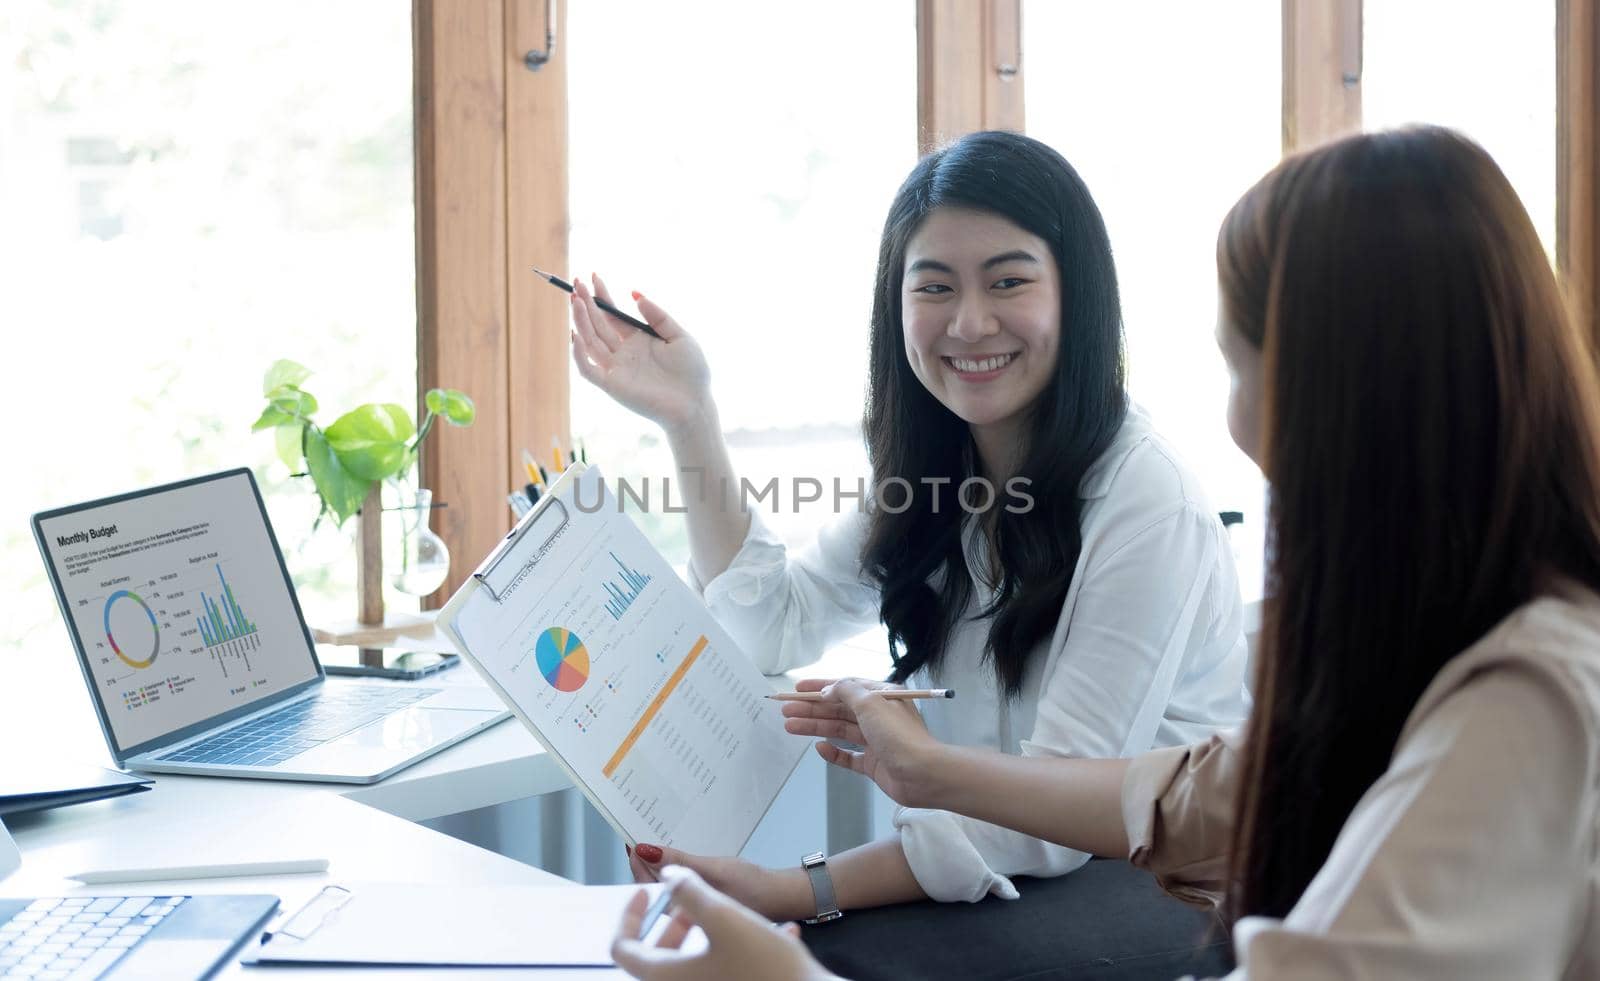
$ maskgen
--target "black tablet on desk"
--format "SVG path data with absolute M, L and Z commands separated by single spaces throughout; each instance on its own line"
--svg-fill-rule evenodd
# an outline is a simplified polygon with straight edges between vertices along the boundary
M 12 759 L 0 766 L 0 817 L 130 794 L 151 789 L 154 780 L 96 766 L 64 761 Z

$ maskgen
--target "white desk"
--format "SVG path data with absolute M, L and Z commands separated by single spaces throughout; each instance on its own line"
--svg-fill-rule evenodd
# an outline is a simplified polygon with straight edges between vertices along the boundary
M 23 852 L 23 868 L 0 885 L 4 896 L 207 893 L 266 893 L 281 897 L 280 913 L 291 913 L 329 882 L 395 882 L 573 887 L 568 880 L 415 824 L 412 820 L 483 806 L 569 786 L 527 731 L 509 720 L 379 784 L 365 786 L 159 775 L 151 792 L 17 817 L 8 823 Z M 106 765 L 111 762 L 76 664 L 70 657 L 4 665 L 16 682 L 0 698 L 0 759 L 47 742 L 52 755 Z M 323 874 L 82 887 L 66 877 L 74 872 L 127 863 L 131 855 L 160 864 L 213 864 L 272 857 L 327 858 L 331 867 Z M 510 978 L 514 972 L 411 972 L 410 977 Z M 270 978 L 285 968 L 245 969 L 234 963 L 222 976 Z M 544 974 L 559 979 L 621 977 L 620 972 L 587 970 Z M 349 970 L 290 970 L 296 978 L 350 978 Z M 440 683 L 477 684 L 469 668 L 439 675 Z
M 404 882 L 573 887 L 563 879 L 356 803 L 326 789 L 271 782 L 165 776 L 151 792 L 15 818 L 11 829 L 23 852 L 23 868 L 0 885 L 0 896 L 121 894 L 125 895 L 222 892 L 274 894 L 284 902 L 279 913 L 291 913 L 328 882 Z M 64 877 L 74 872 L 126 862 L 130 855 L 149 856 L 152 863 L 163 864 L 180 854 L 187 863 L 219 863 L 269 855 L 329 858 L 330 870 L 321 874 L 81 887 Z M 285 971 L 281 968 L 245 969 L 234 963 L 222 976 L 267 978 Z M 554 977 L 619 977 L 621 972 L 551 972 Z M 293 971 L 295 977 L 350 977 L 349 971 Z M 510 972 L 473 972 L 470 978 L 497 977 Z M 418 910 L 419 928 L 426 928 L 426 910 Z
M 244 892 L 278 895 L 290 913 L 330 881 L 573 886 L 568 880 L 417 825 L 418 821 L 533 797 L 571 786 L 559 768 L 516 720 L 508 720 L 378 784 L 363 786 L 160 775 L 153 791 L 20 817 L 9 823 L 25 857 L 22 869 L 0 885 L 3 896 Z M 78 668 L 64 635 L 47 657 L 35 656 L 0 666 L 11 682 L 0 698 L 0 759 L 46 745 L 51 755 L 110 766 L 110 760 Z M 273 857 L 328 858 L 330 869 L 323 874 L 83 887 L 66 877 L 74 872 L 126 863 L 131 855 L 155 864 L 213 864 Z M 869 837 L 871 787 L 855 775 L 830 768 L 827 778 L 829 845 L 852 836 Z M 790 687 L 802 677 L 882 676 L 887 662 L 880 640 L 866 635 L 831 651 L 821 662 L 774 680 L 775 687 Z M 478 684 L 476 676 L 465 666 L 429 678 L 423 684 Z M 540 973 L 543 977 L 593 979 L 620 976 L 619 972 L 587 970 Z M 222 976 L 271 977 L 285 968 L 246 969 L 234 964 Z M 295 971 L 294 977 L 349 978 L 349 971 Z M 511 972 L 473 970 L 466 975 L 476 979 L 510 976 Z M 415 971 L 407 977 L 450 976 Z

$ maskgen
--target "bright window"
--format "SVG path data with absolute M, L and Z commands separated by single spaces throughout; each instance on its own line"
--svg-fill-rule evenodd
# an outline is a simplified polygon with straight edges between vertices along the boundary
M 859 427 L 864 400 L 869 318 L 879 235 L 890 200 L 916 159 L 915 26 L 913 4 L 827 0 L 800 5 L 717 1 L 687 5 L 620 0 L 604 4 L 573 4 L 569 12 L 572 272 L 600 271 L 619 299 L 638 288 L 666 307 L 702 344 L 712 365 L 713 387 L 738 471 L 758 487 L 779 478 L 782 513 L 764 516 L 793 542 L 803 541 L 833 515 L 832 479 L 839 476 L 848 491 L 868 472 Z M 658 512 L 660 479 L 673 471 L 656 427 L 616 405 L 573 372 L 572 427 L 610 476 L 650 477 L 654 513 L 636 516 L 658 546 L 681 564 L 688 556 L 683 518 Z M 793 480 L 812 476 L 827 488 L 822 500 L 793 513 Z M 739 39 L 707 48 L 706 37 Z
M 1550 252 L 1554 254 L 1556 207 L 1556 152 L 1555 3 L 1551 0 L 1482 0 L 1445 4 L 1432 0 L 1366 0 L 1364 11 L 1363 124 L 1368 130 L 1422 121 L 1457 128 L 1482 144 L 1507 174 Z
M 1071 4 L 1034 0 L 1023 5 L 1027 132 L 1057 148 L 1082 175 L 1106 220 L 1116 260 L 1126 326 L 1132 394 L 1197 471 L 1216 508 L 1246 513 L 1240 571 L 1246 600 L 1259 598 L 1263 484 L 1258 470 L 1232 443 L 1225 424 L 1227 374 L 1214 343 L 1216 300 L 1215 242 L 1220 222 L 1237 197 L 1279 160 L 1281 81 L 1280 3 L 1276 0 L 1243 0 L 1227 4 Z
M 355 559 L 345 536 L 308 534 L 316 501 L 308 480 L 289 480 L 268 435 L 248 431 L 261 407 L 260 378 L 271 360 L 288 356 L 316 370 L 306 386 L 322 400 L 321 423 L 367 399 L 416 404 L 411 15 L 409 4 L 332 4 L 303 0 L 270 3 L 7 0 L 0 16 L 0 266 L 8 271 L 0 303 L 10 371 L 6 378 L 8 479 L 0 487 L 0 591 L 8 597 L 0 650 L 60 646 L 65 640 L 27 519 L 34 511 L 241 464 L 263 473 L 276 528 L 312 621 L 353 618 Z

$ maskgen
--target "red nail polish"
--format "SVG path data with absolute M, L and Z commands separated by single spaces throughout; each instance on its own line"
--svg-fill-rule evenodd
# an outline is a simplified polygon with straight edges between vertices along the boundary
M 652 864 L 660 862 L 664 855 L 662 849 L 658 846 L 651 844 L 640 844 L 635 847 L 635 852 L 639 858 L 647 863 Z
M 633 299 L 637 301 L 642 299 L 642 293 L 634 289 L 631 294 Z

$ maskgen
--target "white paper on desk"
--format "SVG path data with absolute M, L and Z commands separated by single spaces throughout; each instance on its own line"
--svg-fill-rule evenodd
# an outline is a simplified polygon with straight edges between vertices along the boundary
M 771 686 L 720 627 L 701 601 L 616 504 L 596 467 L 567 474 L 527 519 L 528 529 L 494 567 L 488 588 L 469 584 L 445 609 L 446 630 L 626 841 L 665 844 L 698 854 L 731 855 L 740 852 L 810 742 L 785 733 L 779 704 L 765 698 Z
M 265 966 L 314 963 L 359 965 L 585 967 L 613 965 L 609 950 L 626 903 L 641 886 L 435 886 L 403 884 L 350 884 L 351 897 L 300 939 L 280 932 L 244 956 L 244 961 Z M 661 886 L 642 887 L 654 892 Z

